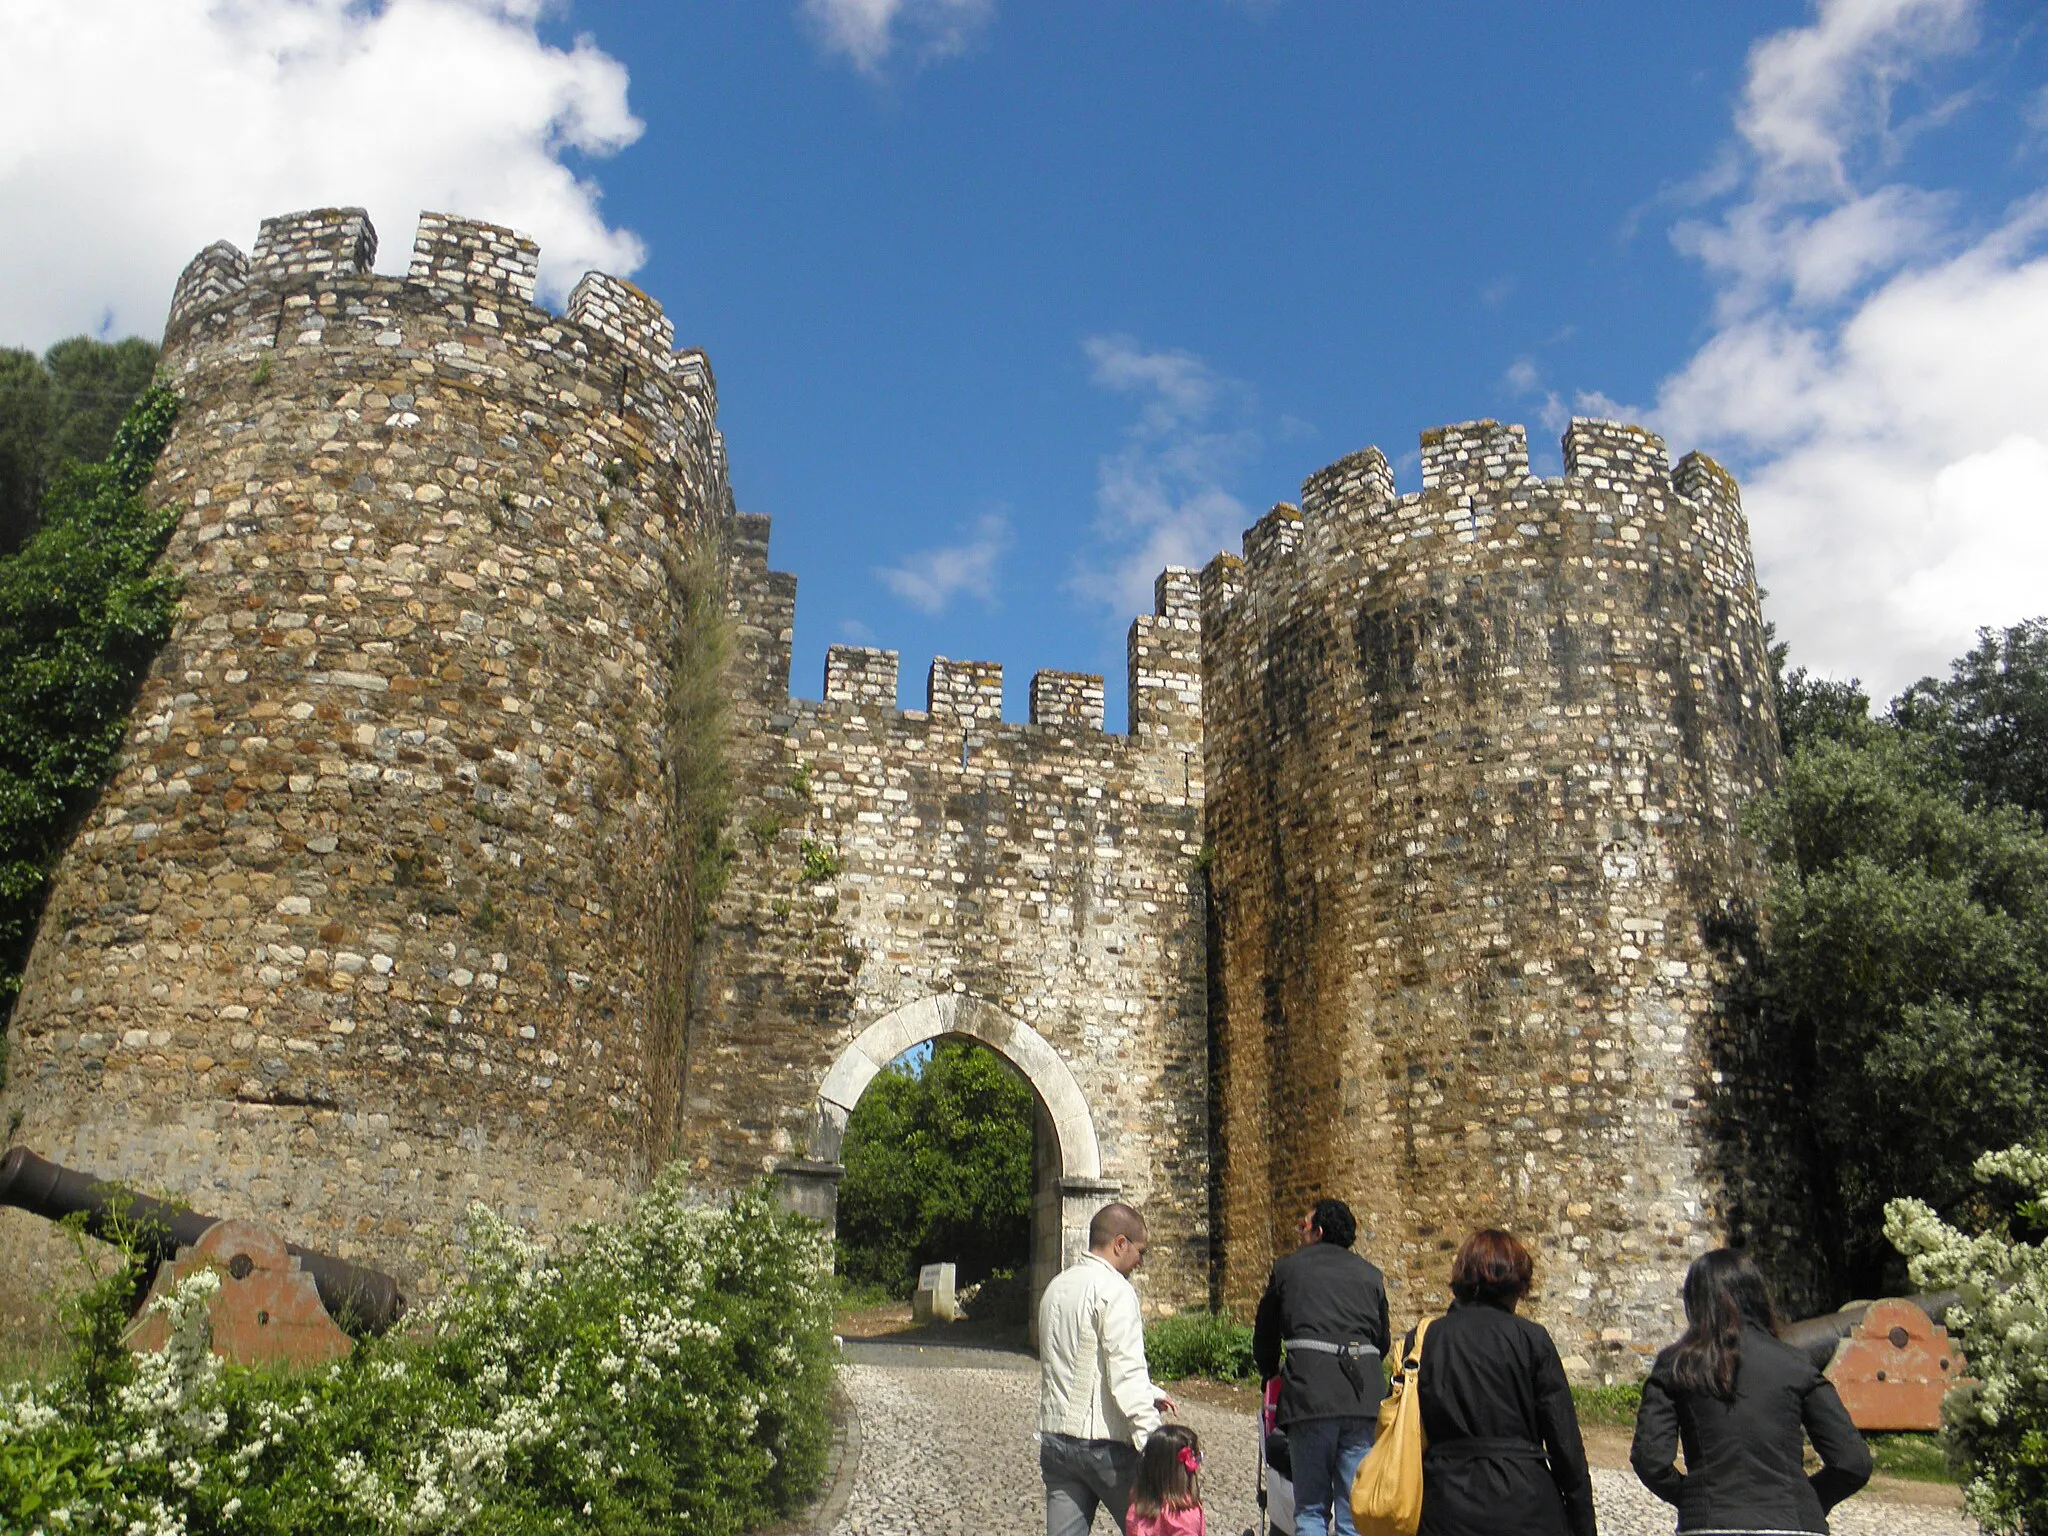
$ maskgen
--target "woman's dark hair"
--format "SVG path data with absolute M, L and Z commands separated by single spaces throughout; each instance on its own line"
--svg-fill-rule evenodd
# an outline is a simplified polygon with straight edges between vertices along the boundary
M 1774 1335 L 1779 1327 L 1768 1285 L 1758 1266 L 1746 1252 L 1722 1247 L 1699 1256 L 1687 1270 L 1682 1292 L 1688 1325 L 1672 1356 L 1672 1377 L 1678 1389 L 1710 1395 L 1724 1401 L 1732 1400 L 1739 1368 L 1742 1333 L 1746 1325 Z
M 1461 1245 L 1453 1261 L 1450 1284 L 1454 1296 L 1460 1301 L 1500 1306 L 1512 1311 L 1516 1303 L 1530 1292 L 1533 1274 L 1533 1260 L 1525 1247 L 1509 1233 L 1496 1229 L 1481 1229 L 1471 1234 Z
M 1336 1247 L 1348 1249 L 1354 1245 L 1357 1233 L 1356 1220 L 1350 1208 L 1342 1200 L 1327 1198 L 1317 1201 L 1312 1210 L 1310 1218 L 1312 1224 L 1321 1231 L 1322 1241 Z
M 1181 1423 L 1166 1423 L 1148 1436 L 1132 1489 L 1130 1512 L 1153 1518 L 1165 1511 L 1198 1508 L 1201 1501 L 1196 1469 L 1200 1466 L 1199 1440 L 1193 1428 Z

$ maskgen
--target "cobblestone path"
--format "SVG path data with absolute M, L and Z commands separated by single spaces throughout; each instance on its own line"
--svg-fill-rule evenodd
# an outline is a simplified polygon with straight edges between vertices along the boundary
M 861 1415 L 862 1454 L 851 1497 L 831 1536 L 1037 1536 L 1043 1529 L 1043 1507 L 1034 1436 L 1036 1369 L 852 1364 L 842 1367 L 842 1378 Z M 1183 1416 L 1202 1437 L 1208 1528 L 1213 1536 L 1235 1536 L 1258 1529 L 1253 1428 L 1247 1416 L 1199 1403 L 1183 1403 Z M 1884 1501 L 1865 1493 L 1836 1511 L 1833 1536 L 1976 1536 L 1976 1526 L 1954 1511 Z M 1596 1469 L 1595 1486 L 1602 1536 L 1672 1536 L 1674 1517 L 1625 1471 Z M 1114 1530 L 1104 1514 L 1095 1522 L 1098 1535 Z

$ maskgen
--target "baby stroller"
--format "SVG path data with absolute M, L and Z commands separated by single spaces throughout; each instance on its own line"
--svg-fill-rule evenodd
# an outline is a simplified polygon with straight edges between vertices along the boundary
M 1277 1427 L 1277 1410 L 1280 1388 L 1279 1378 L 1265 1381 L 1258 1425 L 1257 1500 L 1267 1528 L 1266 1536 L 1294 1536 L 1294 1499 L 1291 1475 L 1291 1461 L 1285 1432 Z

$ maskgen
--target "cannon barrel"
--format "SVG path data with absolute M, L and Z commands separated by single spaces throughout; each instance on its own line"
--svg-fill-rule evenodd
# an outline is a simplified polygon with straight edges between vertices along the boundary
M 42 1159 L 19 1145 L 0 1156 L 0 1205 L 11 1205 L 56 1222 L 82 1212 L 86 1233 L 107 1242 L 123 1238 L 153 1264 L 171 1260 L 179 1249 L 191 1246 L 220 1219 L 129 1191 L 123 1187 Z M 285 1246 L 314 1282 L 327 1313 L 350 1328 L 381 1335 L 404 1313 L 405 1299 L 393 1276 L 290 1242 Z
M 1838 1311 L 1804 1319 L 1783 1326 L 1778 1333 L 1781 1341 L 1806 1353 L 1818 1369 L 1825 1370 L 1833 1358 L 1838 1343 L 1849 1336 L 1875 1303 L 1861 1303 Z M 1959 1292 L 1945 1291 L 1899 1298 L 1916 1306 L 1935 1324 L 1940 1324 L 1949 1308 L 1961 1303 Z

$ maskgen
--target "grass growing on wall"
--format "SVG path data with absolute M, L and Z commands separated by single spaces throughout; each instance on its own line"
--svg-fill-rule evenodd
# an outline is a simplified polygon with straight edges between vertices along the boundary
M 691 996 L 697 948 L 728 877 L 735 852 L 725 829 L 733 801 L 728 756 L 729 716 L 726 670 L 732 643 L 726 600 L 727 563 L 722 543 L 708 526 L 694 532 L 668 570 L 676 617 L 666 656 L 667 696 L 663 723 L 668 842 L 658 880 L 649 1072 L 650 1096 L 649 1151 L 656 1162 L 677 1154 L 682 1115 L 681 1097 L 687 1076 Z
M 167 389 L 149 389 L 128 412 L 103 464 L 62 466 L 44 494 L 41 526 L 20 550 L 0 560 L 0 1010 L 11 1010 L 46 897 L 50 875 L 80 818 L 95 803 L 124 737 L 137 686 L 171 629 L 178 595 L 175 578 L 152 570 L 178 520 L 177 508 L 147 508 L 141 497 L 172 428 L 178 399 Z

